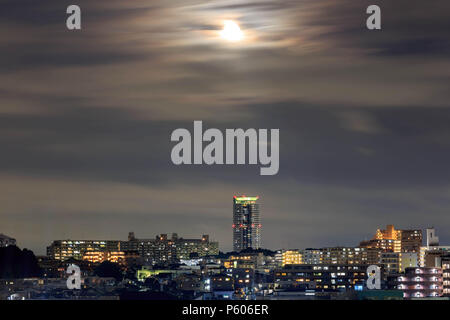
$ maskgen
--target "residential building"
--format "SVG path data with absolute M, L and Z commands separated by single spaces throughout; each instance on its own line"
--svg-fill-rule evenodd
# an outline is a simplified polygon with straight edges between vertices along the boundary
M 68 259 L 73 258 L 81 261 L 86 252 L 91 251 L 98 251 L 102 252 L 107 251 L 111 251 L 115 252 L 120 251 L 120 241 L 112 240 L 55 240 L 47 249 L 47 256 L 53 259 L 63 261 Z
M 283 266 L 293 264 L 301 264 L 303 263 L 302 258 L 302 254 L 300 250 L 283 250 L 282 249 L 280 259 L 281 257 L 281 266 Z
M 122 251 L 87 251 L 83 256 L 82 260 L 88 261 L 94 263 L 101 263 L 105 261 L 109 261 L 109 262 L 121 264 L 125 265 L 126 263 L 126 253 Z
M 365 285 L 367 278 L 366 269 L 367 271 L 367 265 L 288 265 L 281 269 L 276 270 L 274 274 L 274 286 L 275 290 L 297 289 L 301 289 L 305 290 L 309 289 L 322 290 L 346 290 L 360 288 Z
M 439 237 L 437 236 L 434 228 L 427 228 L 426 231 L 427 237 L 426 241 L 427 245 L 420 248 L 419 259 L 419 267 L 440 267 L 440 257 L 450 254 L 450 246 L 443 246 L 439 245 Z
M 376 233 L 372 239 L 363 241 L 360 244 L 361 247 L 370 248 L 375 248 L 379 249 L 384 252 L 419 252 L 420 248 L 422 244 L 422 231 L 417 229 L 407 230 L 395 229 L 394 225 L 387 225 L 386 229 L 377 229 Z
M 413 298 L 436 297 L 443 296 L 443 273 L 441 268 L 429 268 L 417 267 L 415 268 L 405 268 L 405 275 L 403 275 L 398 277 L 398 284 L 397 288 L 402 291 L 404 298 Z
M 209 236 L 204 234 L 200 239 L 186 239 L 179 237 L 174 233 L 170 239 L 166 234 L 161 234 L 152 239 L 139 239 L 135 238 L 134 233 L 131 232 L 127 241 L 115 240 L 58 240 L 53 242 L 47 249 L 47 256 L 53 259 L 63 261 L 70 258 L 74 258 L 78 260 L 82 260 L 86 253 L 91 251 L 85 259 L 103 260 L 105 252 L 130 252 L 137 253 L 142 259 L 143 263 L 152 265 L 157 264 L 169 264 L 178 262 L 181 259 L 188 259 L 193 255 L 199 256 L 216 255 L 220 252 L 218 242 L 210 241 Z
M 399 272 L 404 273 L 406 268 L 414 268 L 419 266 L 419 257 L 418 259 L 419 253 L 417 252 L 403 252 L 399 253 Z
M 234 196 L 233 201 L 233 223 L 232 227 L 233 231 L 233 251 L 240 251 L 248 248 L 259 249 L 261 244 L 261 225 L 259 205 L 257 202 L 260 197 L 250 197 L 243 195 L 245 196 Z
M 441 260 L 441 266 L 443 274 L 443 295 L 449 297 L 450 295 L 450 256 L 443 256 Z

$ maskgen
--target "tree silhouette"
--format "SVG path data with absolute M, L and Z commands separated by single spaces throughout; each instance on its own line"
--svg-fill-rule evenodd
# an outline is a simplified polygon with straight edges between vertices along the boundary
M 123 276 L 122 272 L 118 264 L 107 261 L 103 261 L 94 271 L 94 274 L 100 277 L 110 277 L 114 278 L 118 281 L 122 280 Z
M 151 291 L 158 291 L 160 290 L 160 286 L 159 282 L 156 278 L 152 277 L 147 277 L 144 282 L 144 286 L 148 287 L 150 290 Z
M 10 246 L 6 247 L 0 248 L 0 278 L 4 278 L 8 279 L 16 278 L 37 277 L 41 276 L 42 272 L 39 266 L 36 258 L 33 252 L 29 250 L 25 249 L 21 250 L 16 246 Z

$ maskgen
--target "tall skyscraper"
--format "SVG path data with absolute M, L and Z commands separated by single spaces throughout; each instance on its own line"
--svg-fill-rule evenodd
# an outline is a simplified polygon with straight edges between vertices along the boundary
M 249 197 L 245 196 L 234 196 L 233 205 L 233 247 L 234 251 L 238 251 L 249 248 L 257 249 L 260 248 L 261 236 L 261 227 L 259 207 L 257 201 L 260 197 Z

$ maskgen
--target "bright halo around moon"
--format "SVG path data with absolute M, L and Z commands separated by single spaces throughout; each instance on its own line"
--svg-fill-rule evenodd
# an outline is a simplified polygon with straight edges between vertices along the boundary
M 241 41 L 242 40 L 244 36 L 242 31 L 237 23 L 231 20 L 227 20 L 225 21 L 224 22 L 224 27 L 222 31 L 220 32 L 220 36 L 224 39 L 228 41 L 235 42 Z

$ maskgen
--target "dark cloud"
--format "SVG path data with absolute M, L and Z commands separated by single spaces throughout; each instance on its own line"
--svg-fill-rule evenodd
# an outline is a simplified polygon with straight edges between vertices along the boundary
M 448 70 L 449 37 L 448 2 L 379 1 L 382 11 L 383 31 L 365 30 L 365 10 L 370 1 L 192 1 L 79 1 L 83 14 L 83 31 L 71 32 L 65 29 L 66 1 L 3 1 L 0 16 L 0 73 L 3 80 L 0 84 L 0 203 L 1 232 L 18 238 L 20 244 L 41 252 L 51 239 L 73 237 L 124 238 L 129 229 L 144 237 L 173 232 L 193 236 L 208 233 L 221 242 L 222 250 L 230 249 L 231 196 L 237 193 L 261 195 L 264 226 L 263 243 L 269 248 L 332 245 L 353 245 L 370 236 L 376 228 L 392 222 L 402 227 L 436 226 L 443 239 L 450 238 L 447 215 L 450 148 Z M 204 120 L 204 128 L 280 128 L 280 173 L 270 177 L 259 176 L 259 166 L 175 166 L 170 161 L 170 133 L 177 128 L 192 128 L 193 120 Z M 242 44 L 229 45 L 218 38 L 221 20 L 237 19 L 248 36 Z
M 376 54 L 395 57 L 421 54 L 443 56 L 448 55 L 449 51 L 450 38 L 447 31 L 450 26 L 448 15 L 444 13 L 449 7 L 448 2 L 441 0 L 425 5 L 420 1 L 389 1 L 381 0 L 376 3 L 372 1 L 357 1 L 345 0 L 343 1 L 326 1 L 318 3 L 304 21 L 299 21 L 299 26 L 304 25 L 317 28 L 311 38 L 316 38 L 327 42 L 334 50 L 355 50 L 361 54 Z M 382 30 L 376 31 L 367 30 L 365 26 L 367 14 L 365 14 L 367 6 L 375 4 L 381 8 Z

